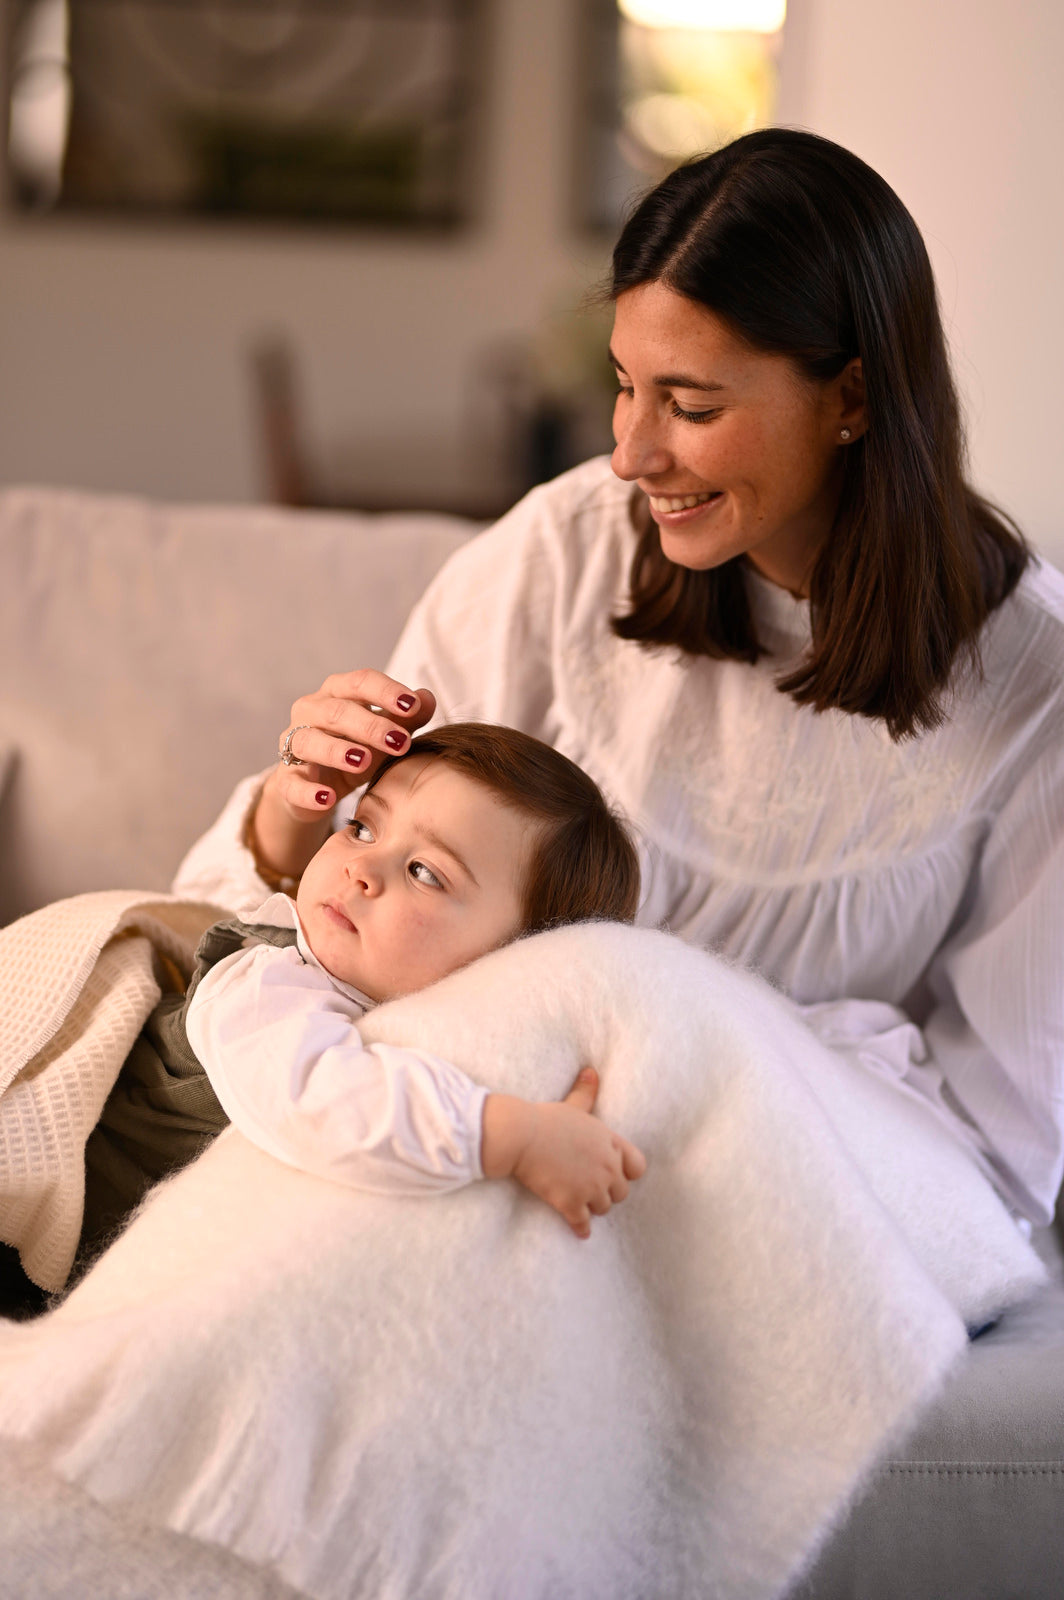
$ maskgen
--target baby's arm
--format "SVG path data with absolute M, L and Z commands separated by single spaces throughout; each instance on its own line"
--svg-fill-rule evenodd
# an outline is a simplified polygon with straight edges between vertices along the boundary
M 295 950 L 259 945 L 219 963 L 201 982 L 187 1009 L 188 1040 L 232 1123 L 259 1148 L 302 1170 L 369 1191 L 408 1194 L 448 1191 L 480 1178 L 480 1128 L 486 1091 L 440 1057 L 386 1045 L 364 1046 L 355 1024 L 357 1012 L 317 968 L 303 962 Z
M 590 1214 L 602 1215 L 627 1196 L 630 1181 L 640 1178 L 647 1168 L 643 1153 L 592 1115 L 599 1077 L 592 1067 L 583 1069 L 568 1096 L 562 1102 L 530 1102 L 514 1097 L 489 1093 L 484 1106 L 481 1157 L 485 1178 L 512 1176 L 560 1213 L 580 1239 L 590 1236 Z
M 513 1176 L 558 1211 L 582 1238 L 588 1236 L 590 1212 L 602 1214 L 627 1193 L 628 1180 L 640 1176 L 645 1166 L 641 1154 L 591 1115 L 598 1079 L 589 1068 L 563 1102 L 534 1103 L 488 1092 L 451 1064 L 429 1053 L 381 1044 L 364 1046 L 347 1002 L 318 969 L 303 962 L 295 950 L 259 945 L 221 962 L 204 977 L 189 1005 L 186 1023 L 189 1041 L 231 1122 L 252 1142 L 289 1165 L 363 1190 L 411 1194 L 454 1189 L 480 1178 Z

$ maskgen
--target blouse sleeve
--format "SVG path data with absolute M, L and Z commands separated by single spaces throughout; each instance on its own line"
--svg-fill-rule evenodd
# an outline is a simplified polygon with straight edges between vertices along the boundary
M 429 686 L 438 699 L 437 721 L 478 720 L 514 726 L 551 742 L 551 708 L 554 696 L 551 663 L 558 590 L 550 499 L 538 490 L 531 493 L 493 527 L 459 550 L 443 567 L 412 612 L 388 665 L 388 674 L 413 687 Z
M 1064 1171 L 1064 729 L 1047 739 L 1040 759 L 1020 777 L 989 828 L 959 924 L 936 955 L 928 972 L 928 988 L 934 1003 L 925 1025 L 926 1044 L 952 1096 L 988 1140 L 991 1155 L 1019 1208 L 1037 1224 L 1049 1223 Z
M 913 1016 L 899 1006 L 855 997 L 798 1007 L 804 1021 L 831 1047 L 922 1100 L 968 1150 L 1011 1207 L 1037 1226 L 1050 1223 L 1064 1171 L 1064 740 L 1015 781 L 1005 805 L 987 822 L 986 833 L 951 933 L 933 957 L 913 1002 Z
M 260 944 L 220 962 L 204 977 L 189 1004 L 186 1022 L 189 1042 L 233 1125 L 257 1146 L 289 1166 L 366 1191 L 413 1195 L 451 1190 L 481 1178 L 480 1145 L 485 1090 L 447 1062 L 428 1053 L 384 1045 L 364 1046 L 348 1003 L 318 969 L 302 961 L 294 950 Z
M 246 820 L 256 803 L 268 770 L 243 780 L 237 785 L 215 823 L 190 849 L 179 866 L 172 885 L 173 892 L 183 898 L 204 901 L 246 918 L 276 890 L 276 884 L 268 884 L 259 876 L 252 853 L 244 841 Z

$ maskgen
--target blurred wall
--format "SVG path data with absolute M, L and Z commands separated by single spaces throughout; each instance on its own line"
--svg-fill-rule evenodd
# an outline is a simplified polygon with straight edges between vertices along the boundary
M 413 491 L 423 483 L 458 492 L 470 473 L 466 423 L 477 402 L 476 352 L 495 339 L 534 329 L 552 305 L 572 302 L 605 266 L 606 249 L 572 229 L 571 146 L 577 124 L 579 0 L 487 0 L 479 221 L 447 241 L 367 234 L 35 221 L 0 215 L 0 482 L 27 480 L 133 490 L 177 498 L 248 499 L 263 490 L 250 406 L 247 345 L 263 328 L 285 328 L 300 358 L 308 428 L 320 451 L 346 461 L 349 475 L 383 471 Z M 1059 168 L 1064 145 L 1064 5 L 1050 0 L 790 0 L 780 120 L 814 128 L 850 146 L 882 171 L 913 211 L 931 247 L 970 421 L 974 477 L 1012 510 L 1039 544 L 1064 563 L 1064 524 L 1056 461 L 1056 374 L 1064 368 L 1064 322 L 1058 311 L 1064 244 Z
M 570 226 L 570 156 L 576 120 L 578 0 L 487 0 L 476 223 L 452 236 L 429 238 L 391 233 L 196 224 L 174 226 L 0 216 L 0 481 L 37 481 L 137 491 L 186 499 L 242 500 L 258 497 L 263 487 L 251 417 L 247 348 L 259 332 L 277 326 L 290 334 L 300 365 L 309 434 L 324 455 L 349 455 L 348 475 L 375 474 L 414 494 L 422 483 L 448 488 L 469 474 L 466 422 L 474 396 L 474 353 L 503 335 L 534 329 L 556 300 L 571 303 L 605 265 L 602 246 L 580 240 Z
M 969 424 L 973 477 L 979 487 L 1009 509 L 1044 553 L 1064 567 L 1064 490 L 1059 469 L 1060 375 L 1064 370 L 1064 183 L 1064 3 L 1053 0 L 789 0 L 788 71 L 779 121 L 799 123 L 851 147 L 880 172 L 900 194 L 923 231 L 932 258 Z

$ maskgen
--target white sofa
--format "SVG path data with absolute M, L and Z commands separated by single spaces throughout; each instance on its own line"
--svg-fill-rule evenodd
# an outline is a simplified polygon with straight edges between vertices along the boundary
M 211 820 L 237 778 L 271 761 L 292 698 L 338 668 L 383 662 L 410 606 L 439 565 L 473 530 L 449 517 L 324 515 L 257 508 L 164 507 L 133 500 L 25 488 L 0 492 L 0 923 L 59 897 L 94 888 L 165 888 L 185 848 Z M 799 1592 L 807 1600 L 1053 1600 L 1064 1588 L 1064 1289 L 1059 1240 L 1048 1232 L 1040 1244 L 1054 1268 L 1055 1285 L 976 1343 L 968 1363 L 915 1436 L 900 1449 Z M 22 1450 L 0 1452 L 0 1530 L 7 1600 L 124 1595 L 163 1600 L 282 1597 L 292 1591 L 229 1556 L 105 1510 L 55 1480 Z
M 213 818 L 236 780 L 273 760 L 291 701 L 335 670 L 384 661 L 409 609 L 439 565 L 472 532 L 472 525 L 444 516 L 342 516 L 252 508 L 165 507 L 140 501 L 57 491 L 13 490 L 0 494 L 0 651 L 0 748 L 12 750 L 0 837 L 0 923 L 59 897 L 101 887 L 167 888 L 184 850 Z

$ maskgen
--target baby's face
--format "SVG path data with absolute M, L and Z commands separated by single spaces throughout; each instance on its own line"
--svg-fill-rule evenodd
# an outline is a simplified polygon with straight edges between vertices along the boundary
M 303 872 L 296 903 L 310 948 L 328 972 L 378 1001 L 417 991 L 510 939 L 520 928 L 523 883 L 532 834 L 528 819 L 507 807 L 488 790 L 438 758 L 412 756 L 390 769 L 363 798 L 352 825 L 328 839 Z

